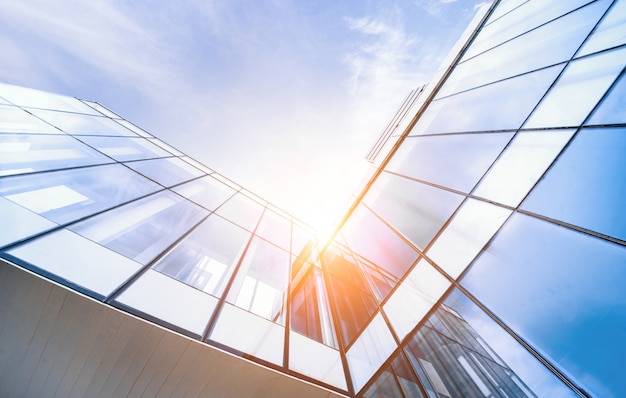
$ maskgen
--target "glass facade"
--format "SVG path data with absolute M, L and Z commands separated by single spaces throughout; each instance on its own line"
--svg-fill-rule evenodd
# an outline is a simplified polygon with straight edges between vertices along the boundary
M 528 1 L 502 0 L 484 8 L 452 65 L 446 65 L 440 79 L 426 86 L 405 118 L 418 117 L 406 127 L 388 153 L 378 153 L 369 181 L 327 245 L 319 245 L 312 228 L 163 142 L 99 104 L 7 85 L 0 86 L 0 257 L 102 302 L 203 342 L 350 397 L 626 397 L 620 363 L 626 355 L 626 214 L 620 205 L 626 192 L 626 70 L 626 0 Z

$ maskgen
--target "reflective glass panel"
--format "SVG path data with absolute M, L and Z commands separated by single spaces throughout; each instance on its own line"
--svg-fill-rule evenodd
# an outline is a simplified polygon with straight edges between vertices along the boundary
M 263 210 L 263 207 L 259 204 L 251 199 L 241 194 L 236 194 L 224 203 L 216 212 L 216 213 L 233 222 L 249 230 L 254 230 L 257 224 Z
M 218 216 L 214 215 L 206 219 L 183 240 L 152 267 L 154 269 L 205 292 L 217 296 L 221 295 L 227 282 L 249 239 L 250 233 Z
M 52 172 L 0 178 L 0 194 L 6 198 L 57 223 L 61 224 L 78 219 L 111 207 L 129 200 L 146 195 L 159 189 L 157 185 L 120 165 L 115 164 Z
M 473 193 L 477 195 L 509 206 L 516 207 L 539 179 L 572 136 L 574 130 L 559 130 L 561 131 L 538 132 L 520 132 L 514 139 L 487 174 Z
M 67 230 L 62 229 L 9 251 L 10 254 L 30 263 L 40 269 L 59 277 L 61 283 L 69 282 L 92 291 L 102 296 L 106 296 L 142 267 L 141 264 L 126 258 L 106 248 Z
M 433 134 L 441 134 L 455 132 L 513 129 L 519 128 L 552 83 L 564 65 L 559 65 L 481 87 L 448 97 L 432 102 L 410 134 L 410 135 Z
M 414 250 L 394 232 L 369 210 L 360 205 L 353 213 L 342 229 L 342 233 L 344 234 L 349 245 L 353 251 L 366 258 L 398 278 L 401 278 L 417 258 L 418 253 Z
M 303 259 L 308 259 L 309 256 L 316 242 L 314 233 L 294 222 L 292 225 L 292 239 L 291 248 L 292 254 Z
M 444 135 L 440 136 L 418 137 L 405 140 L 402 145 L 387 166 L 387 170 L 425 181 L 465 192 L 470 192 L 507 144 L 513 135 L 512 133 L 492 133 L 484 134 Z
M 383 368 L 382 372 L 375 376 L 373 383 L 360 393 L 359 397 L 368 398 L 391 398 L 405 396 L 405 397 L 418 398 L 423 397 L 419 384 L 412 371 L 411 367 L 402 354 L 398 351 L 394 356 L 391 362 Z
M 0 105 L 0 132 L 19 133 L 44 134 L 64 134 L 63 132 L 56 128 L 35 117 L 27 112 L 17 107 L 4 105 Z
M 543 100 L 526 124 L 524 128 L 550 127 L 557 126 L 579 126 L 613 82 L 623 68 L 626 57 L 626 47 L 622 49 L 589 57 L 578 61 L 572 62 L 556 84 Z
M 164 149 L 170 153 L 171 153 L 177 156 L 183 156 L 184 154 L 171 146 L 160 140 L 156 138 L 150 138 L 149 141 Z
M 99 113 L 79 100 L 74 98 L 45 92 L 33 89 L 20 87 L 6 84 L 0 83 L 0 96 L 19 106 L 61 110 L 72 112 L 78 112 L 88 114 L 98 115 Z
M 209 213 L 208 212 L 175 194 L 166 191 L 152 195 L 148 197 L 109 211 L 87 220 L 71 226 L 70 229 L 100 244 L 143 264 L 147 263 L 152 260 L 183 235 Z
M 236 192 L 234 190 L 210 176 L 206 176 L 175 187 L 173 190 L 179 194 L 201 205 L 209 210 L 213 210 L 222 204 Z
M 160 157 L 170 156 L 170 154 L 164 150 L 151 143 L 147 140 L 142 138 L 114 137 L 81 136 L 80 140 L 93 147 L 104 154 L 118 161 L 125 161 L 136 160 Z
M 582 129 L 555 164 L 522 204 L 523 209 L 619 238 L 626 241 L 626 213 L 624 209 L 624 197 L 626 197 L 626 179 L 623 174 L 626 167 L 626 129 Z
M 160 159 L 155 159 L 126 163 L 125 165 L 164 186 L 167 187 L 181 183 L 203 175 L 204 173 L 178 158 L 164 158 Z
M 217 304 L 217 299 L 158 272 L 149 270 L 138 279 L 117 297 L 115 301 L 140 311 L 140 315 L 146 314 L 191 332 L 198 336 L 202 336 L 208 322 Z
M 297 372 L 308 376 L 342 389 L 346 390 L 347 386 L 340 355 L 338 350 L 334 349 L 294 332 L 290 332 L 289 339 L 289 368 Z
M 65 132 L 69 134 L 84 135 L 99 135 L 122 136 L 135 136 L 135 134 L 107 117 L 87 115 L 47 110 L 29 109 L 31 113 Z
M 254 314 L 226 303 L 222 310 L 215 327 L 210 335 L 210 339 L 239 351 L 246 353 L 266 361 L 283 366 L 284 340 L 285 332 L 284 327 Z
M 494 48 L 474 58 L 458 65 L 438 94 L 441 97 L 523 73 L 569 60 L 589 33 L 606 8 L 606 4 L 598 2 L 571 13 Z
M 118 119 L 121 117 L 107 108 L 96 102 L 89 101 L 85 100 L 80 100 L 84 103 L 88 105 L 98 111 L 104 115 L 113 118 Z
M 609 124 L 626 123 L 626 73 L 622 73 L 622 75 L 605 98 L 602 101 L 599 106 L 594 112 L 591 118 L 586 124 L 594 125 L 595 124 Z
M 585 44 L 578 54 L 580 56 L 599 51 L 626 43 L 626 1 L 618 0 L 611 9 L 595 30 L 593 34 Z
M 39 215 L 8 200 L 0 197 L 0 219 L 5 227 L 0 228 L 0 247 L 9 244 L 56 226 L 56 224 Z M 5 226 L 11 226 L 10 228 Z
M 234 282 L 228 294 L 228 301 L 239 307 L 263 317 L 273 322 L 284 324 L 284 304 L 289 273 L 289 253 L 261 239 L 255 237 L 247 250 Z
M 111 162 L 112 161 L 72 137 L 61 135 L 0 134 L 0 176 L 17 174 L 94 164 Z
M 117 124 L 118 123 L 142 137 L 151 138 L 152 136 L 151 134 L 131 123 L 123 119 L 116 120 Z
M 626 277 L 626 247 L 525 215 L 516 214 L 472 266 L 462 282 L 467 289 L 526 341 L 549 358 L 574 379 L 575 383 L 594 396 L 624 396 L 626 392 L 620 365 L 626 355 L 626 345 L 615 343 L 626 340 L 626 306 L 624 302 L 624 281 Z
M 286 250 L 290 250 L 291 225 L 290 221 L 267 209 L 264 213 L 256 231 L 256 234 Z
M 367 194 L 363 201 L 421 249 L 425 248 L 441 227 L 459 205 L 464 198 L 460 195 L 401 177 L 388 174 L 381 174 Z

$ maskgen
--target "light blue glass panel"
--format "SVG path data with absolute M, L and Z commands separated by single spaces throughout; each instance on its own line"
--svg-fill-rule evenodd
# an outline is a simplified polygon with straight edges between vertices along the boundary
M 28 237 L 37 233 L 56 226 L 56 224 L 41 216 L 10 201 L 0 197 L 0 217 L 1 223 L 6 227 L 0 228 L 0 247 Z
M 207 211 L 171 192 L 164 191 L 109 211 L 87 220 L 71 226 L 70 229 L 100 244 L 143 264 L 148 263 L 164 251 L 173 243 L 180 238 L 209 213 Z
M 590 2 L 589 0 L 549 1 L 540 1 L 536 0 L 526 2 L 503 17 L 484 27 L 477 38 L 465 54 L 462 60 L 465 60 L 528 31 Z M 601 0 L 600 2 L 605 10 L 611 4 L 610 0 Z M 494 17 L 502 14 L 498 11 L 502 6 L 501 4 L 494 12 Z
M 116 119 L 120 119 L 120 116 L 113 112 L 107 108 L 96 102 L 89 101 L 85 100 L 80 100 L 84 103 L 88 105 L 101 113 L 106 116 Z
M 150 142 L 143 138 L 117 137 L 81 136 L 79 139 L 89 145 L 106 155 L 118 161 L 127 161 L 172 156 L 168 152 Z
M 378 178 L 368 192 L 364 200 L 371 208 L 418 247 L 424 249 L 462 201 L 464 197 L 460 195 L 411 180 L 385 173 Z
M 479 180 L 491 165 L 512 137 L 513 133 L 489 133 L 482 134 L 446 135 L 410 138 L 405 140 L 402 145 L 387 166 L 387 170 L 465 192 L 470 192 Z
M 31 113 L 65 132 L 69 134 L 84 135 L 101 135 L 124 136 L 135 136 L 135 134 L 114 121 L 106 117 L 45 110 L 29 109 Z
M 342 233 L 346 238 L 347 243 L 353 251 L 379 266 L 398 278 L 402 277 L 414 262 L 419 254 L 414 250 L 393 231 L 388 227 L 377 217 L 372 212 L 360 205 L 352 214 L 342 229 Z
M 132 199 L 146 195 L 161 188 L 121 165 L 114 164 L 54 172 L 0 178 L 0 195 L 59 224 L 66 223 L 95 213 Z
M 79 100 L 74 98 L 45 92 L 33 89 L 20 87 L 6 84 L 0 83 L 0 96 L 13 103 L 20 106 L 60 110 L 72 112 L 76 112 L 95 115 L 99 115 L 99 113 Z
M 441 97 L 516 75 L 569 60 L 589 33 L 606 8 L 606 4 L 596 2 L 522 35 L 490 50 L 457 66 L 440 91 L 436 96 Z
M 166 187 L 174 185 L 202 176 L 204 173 L 189 164 L 178 158 L 164 158 L 160 159 L 156 159 L 126 163 L 125 165 Z
M 201 178 L 173 188 L 174 191 L 183 196 L 201 205 L 209 210 L 213 210 L 222 204 L 236 192 L 233 189 L 210 176 Z
M 250 233 L 214 214 L 207 219 L 175 247 L 155 264 L 152 268 L 207 293 L 217 296 L 221 294 L 250 237 Z
M 599 51 L 626 43 L 626 1 L 622 0 L 618 0 L 613 6 L 589 39 L 577 55 L 580 56 Z
M 626 73 L 622 72 L 622 76 L 594 112 L 591 118 L 586 124 L 592 125 L 599 124 L 609 124 L 626 123 Z
M 37 118 L 25 111 L 17 107 L 13 106 L 0 105 L 0 132 L 19 133 L 42 134 L 64 134 L 62 131 Z
M 552 83 L 564 66 L 559 65 L 481 87 L 432 102 L 409 135 L 434 134 L 441 134 L 453 132 L 480 131 L 508 129 L 515 129 L 519 128 Z
M 267 209 L 264 213 L 256 231 L 256 234 L 288 251 L 290 250 L 291 238 L 291 222 L 278 214 Z
M 527 216 L 516 214 L 472 267 L 462 283 L 467 289 L 525 340 L 559 366 L 580 386 L 594 396 L 626 396 L 621 364 L 626 354 L 626 345 L 620 343 L 626 340 L 626 306 L 624 298 L 624 283 L 626 279 L 626 247 Z
M 522 204 L 523 209 L 622 239 L 626 241 L 626 211 L 624 211 L 624 199 L 626 195 L 626 179 L 624 175 L 626 168 L 626 129 L 582 129 L 563 154 Z
M 233 222 L 251 231 L 254 230 L 264 208 L 259 204 L 246 196 L 241 194 L 238 194 L 232 197 L 217 210 L 216 213 Z
M 557 83 L 546 96 L 525 125 L 526 128 L 569 126 L 579 126 L 589 114 L 622 70 L 626 62 L 626 48 L 588 57 L 581 60 L 572 62 L 565 71 Z
M 228 301 L 243 309 L 249 311 L 273 322 L 284 324 L 284 307 L 289 271 L 289 253 L 261 239 L 254 237 L 247 251 L 228 296 Z
M 0 134 L 0 175 L 12 175 L 40 171 L 111 162 L 111 160 L 103 156 L 98 152 L 90 148 L 72 137 L 63 135 L 4 134 Z

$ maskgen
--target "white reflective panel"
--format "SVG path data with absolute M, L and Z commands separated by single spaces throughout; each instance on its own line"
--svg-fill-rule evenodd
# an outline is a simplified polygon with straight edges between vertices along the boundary
M 2 226 L 0 229 L 0 246 L 6 245 L 33 235 L 37 233 L 56 226 L 56 224 L 20 206 L 0 197 L 0 218 Z
M 89 101 L 85 100 L 80 100 L 84 103 L 88 105 L 98 111 L 104 115 L 113 118 L 118 119 L 121 117 L 120 116 L 111 111 L 107 108 L 96 102 Z
M 502 225 L 513 211 L 484 202 L 472 199 L 468 199 L 462 207 L 426 254 L 434 262 L 453 278 L 458 277 Z
M 160 140 L 156 138 L 150 138 L 149 141 L 160 147 L 173 154 L 177 156 L 183 156 L 184 154 L 171 146 Z
M 42 108 L 84 113 L 86 114 L 99 115 L 99 113 L 79 100 L 74 98 L 45 92 L 33 89 L 21 87 L 0 83 L 0 96 L 9 101 L 17 105 L 28 107 Z
M 214 171 L 209 168 L 201 163 L 189 157 L 185 156 L 184 155 L 181 159 L 190 164 L 196 168 L 197 168 L 208 174 L 214 173 Z
M 89 198 L 65 185 L 58 185 L 50 187 L 42 188 L 4 196 L 8 199 L 36 213 L 43 213 L 90 200 Z
M 626 43 L 626 1 L 622 0 L 616 3 L 602 21 L 577 55 L 580 56 L 589 54 Z
M 153 136 L 149 134 L 149 133 L 129 122 L 123 119 L 119 120 L 115 121 L 130 130 L 134 132 L 140 136 L 147 138 L 151 138 Z
M 82 287 L 104 296 L 109 294 L 129 277 L 141 268 L 140 264 L 116 253 L 100 245 L 64 229 L 33 241 L 8 252 L 10 254 L 32 264 L 41 269 Z
M 539 179 L 574 133 L 574 129 L 564 131 L 536 132 L 520 132 L 487 174 L 474 192 L 474 194 L 509 206 L 516 207 Z
M 69 134 L 84 135 L 99 135 L 122 136 L 135 136 L 135 134 L 109 118 L 102 116 L 97 116 L 71 113 L 47 110 L 32 109 L 28 109 L 31 113 L 65 132 Z
M 397 347 L 395 342 L 381 314 L 379 312 L 346 353 L 346 355 L 355 392 L 359 391 Z
M 125 163 L 126 166 L 142 174 L 152 180 L 166 187 L 178 184 L 192 179 L 204 175 L 204 173 L 189 164 L 178 158 L 173 157 L 171 158 L 166 158 L 154 159 Z
M 209 337 L 212 340 L 263 360 L 282 366 L 283 362 L 284 340 L 284 327 L 229 304 L 225 303 L 214 329 Z
M 421 259 L 415 267 L 388 300 L 383 309 L 398 337 L 401 340 L 417 325 L 452 283 L 423 259 Z
M 14 106 L 10 106 L 0 105 L 0 132 L 19 133 L 44 134 L 59 134 L 64 135 L 63 132 L 38 118 L 19 108 Z
M 196 334 L 202 336 L 206 326 L 217 304 L 217 299 L 201 291 L 153 270 L 149 270 L 119 295 L 116 301 Z
M 529 128 L 565 126 L 579 126 L 620 73 L 626 60 L 626 47 L 622 49 L 596 55 L 577 61 L 572 62 L 529 119 L 524 127 Z
M 289 337 L 289 368 L 297 372 L 345 390 L 347 389 L 346 381 L 339 351 L 313 340 L 291 331 Z
M 142 138 L 120 137 L 80 136 L 80 140 L 93 147 L 104 154 L 118 161 L 125 161 L 172 156 L 161 148 Z

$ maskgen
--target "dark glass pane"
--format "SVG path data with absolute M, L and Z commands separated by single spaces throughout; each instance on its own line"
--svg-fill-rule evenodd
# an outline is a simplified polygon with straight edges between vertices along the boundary
M 447 187 L 469 193 L 479 180 L 491 165 L 512 137 L 512 133 L 491 133 L 487 134 L 472 134 L 418 137 L 406 139 L 387 167 L 388 170 Z
M 626 396 L 626 390 L 620 365 L 626 355 L 626 345 L 619 343 L 626 340 L 626 307 L 624 299 L 624 282 L 626 278 L 626 247 L 524 215 L 517 214 L 503 228 L 489 247 L 476 261 L 462 282 L 465 287 L 518 334 L 572 376 L 579 386 L 597 396 Z
M 626 211 L 624 211 L 624 197 L 626 197 L 626 180 L 624 173 L 626 166 L 626 128 L 612 129 L 584 129 L 580 131 L 563 154 L 557 159 L 557 163 L 552 167 L 522 205 L 523 209 L 626 240 Z

